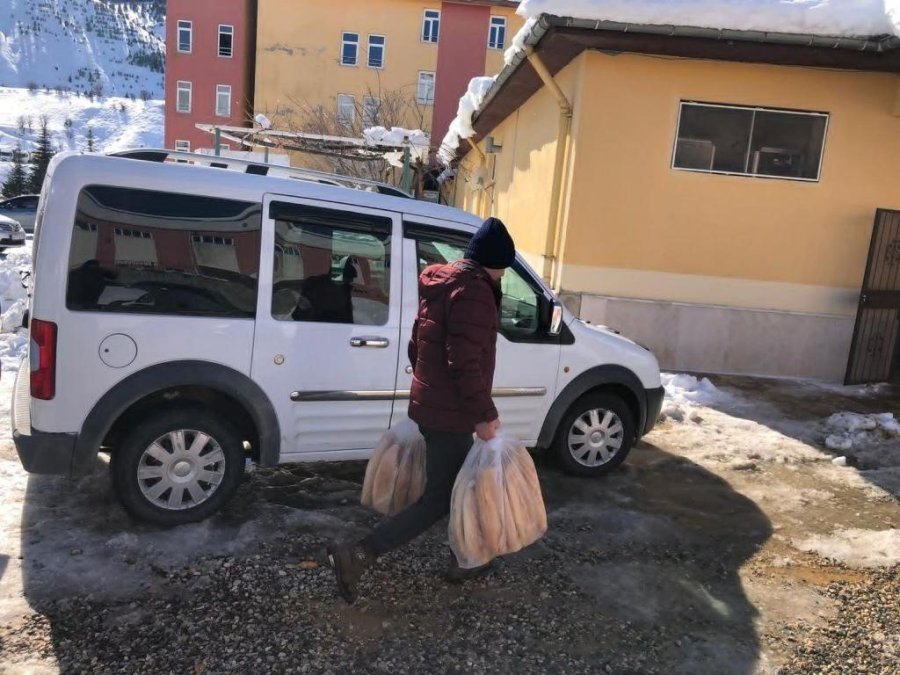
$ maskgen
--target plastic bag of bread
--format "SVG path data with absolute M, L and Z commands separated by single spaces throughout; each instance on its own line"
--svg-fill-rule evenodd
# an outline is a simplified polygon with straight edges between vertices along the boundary
M 534 463 L 526 449 L 520 442 L 501 433 L 487 443 L 477 438 L 456 479 L 452 495 L 449 529 L 450 545 L 461 567 L 472 568 L 485 564 L 495 557 L 515 552 L 533 543 L 545 533 L 547 528 L 546 512 Z
M 367 465 L 360 503 L 386 515 L 394 515 L 414 503 L 422 496 L 425 486 L 425 441 L 416 424 L 408 419 L 404 419 L 389 430 L 383 435 Z

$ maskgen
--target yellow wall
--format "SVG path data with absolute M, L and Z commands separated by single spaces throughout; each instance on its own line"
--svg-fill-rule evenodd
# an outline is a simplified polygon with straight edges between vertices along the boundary
M 573 138 L 571 183 L 564 206 L 566 236 L 563 257 L 562 289 L 619 296 L 852 316 L 864 269 L 875 208 L 900 208 L 896 159 L 900 154 L 900 118 L 891 114 L 900 79 L 893 75 L 625 55 L 612 56 L 587 51 L 568 67 L 581 63 Z M 680 100 L 824 111 L 830 113 L 820 183 L 706 174 L 670 168 Z M 550 191 L 546 165 L 557 129 L 549 104 L 526 132 L 521 123 L 547 95 L 539 93 L 496 129 L 507 139 L 519 119 L 518 138 L 503 151 L 532 160 L 516 164 L 517 173 L 499 177 L 494 208 L 502 218 L 507 214 L 529 248 L 542 239 L 547 215 L 538 205 Z M 529 175 L 528 166 L 542 167 Z
M 509 228 L 519 249 L 539 272 L 543 271 L 548 232 L 552 180 L 559 129 L 559 105 L 547 89 L 541 89 L 500 125 L 490 132 L 496 144 L 503 146 L 499 154 L 487 155 L 484 163 L 475 151 L 468 152 L 457 178 L 456 205 L 485 217 L 492 215 L 502 219 Z M 580 60 L 566 67 L 556 78 L 569 100 L 578 100 Z M 487 187 L 479 203 L 475 180 L 478 171 L 483 171 Z
M 280 108 L 285 119 L 304 105 L 324 105 L 329 111 L 335 107 L 337 94 L 356 95 L 358 107 L 369 92 L 402 92 L 410 103 L 406 125 L 427 129 L 431 121 L 431 106 L 414 105 L 419 70 L 436 71 L 438 44 L 421 42 L 424 9 L 440 9 L 441 3 L 411 0 L 342 0 L 338 3 L 317 1 L 301 2 L 294 0 L 262 0 L 259 4 L 255 98 L 256 111 L 271 114 Z M 368 34 L 385 35 L 387 39 L 384 69 L 366 67 Z M 341 65 L 341 38 L 344 31 L 360 34 L 359 63 L 353 67 Z

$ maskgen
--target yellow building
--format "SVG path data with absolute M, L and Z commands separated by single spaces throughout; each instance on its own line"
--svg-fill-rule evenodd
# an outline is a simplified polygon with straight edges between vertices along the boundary
M 364 127 L 379 125 L 435 130 L 435 137 L 441 138 L 456 111 L 458 101 L 471 77 L 498 72 L 503 65 L 503 52 L 523 21 L 513 13 L 517 3 L 504 1 L 343 0 L 337 3 L 318 0 L 261 0 L 258 10 L 254 108 L 274 121 L 277 128 L 315 132 L 340 131 L 345 135 L 355 135 Z
M 848 362 L 876 209 L 900 209 L 897 160 L 900 155 L 900 58 L 896 39 L 821 40 L 805 36 L 732 33 L 727 41 L 707 32 L 558 19 L 544 16 L 530 33 L 526 50 L 500 76 L 475 118 L 477 151 L 464 144 L 454 191 L 456 205 L 481 214 L 498 216 L 510 226 L 519 248 L 585 319 L 611 326 L 654 349 L 664 368 L 842 379 Z M 887 379 L 897 374 L 897 297 L 883 294 L 862 316 L 854 345 L 854 381 Z M 900 290 L 900 226 L 884 213 L 885 227 L 897 232 L 897 247 L 891 248 L 887 228 L 876 244 L 867 286 L 886 292 Z M 872 277 L 883 263 L 882 280 Z

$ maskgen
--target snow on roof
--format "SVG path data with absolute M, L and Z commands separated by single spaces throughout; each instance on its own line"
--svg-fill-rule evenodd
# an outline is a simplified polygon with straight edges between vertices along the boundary
M 472 120 L 474 113 L 478 110 L 486 95 L 496 79 L 496 75 L 488 77 L 477 77 L 472 79 L 465 94 L 460 99 L 457 115 L 451 123 L 438 151 L 438 158 L 444 165 L 448 165 L 454 159 L 461 140 L 469 138 L 475 135 Z
M 382 126 L 369 127 L 363 131 L 363 136 L 367 144 L 393 146 L 402 147 L 405 140 L 408 140 L 411 146 L 415 147 L 428 146 L 430 142 L 430 138 L 428 134 L 419 129 L 413 130 L 397 127 L 393 127 L 389 130 Z
M 545 14 L 580 19 L 650 25 L 666 25 L 735 30 L 827 36 L 866 37 L 885 35 L 900 36 L 900 0 L 607 0 L 522 0 L 516 12 L 529 19 Z
M 644 25 L 679 26 L 713 29 L 837 37 L 851 37 L 900 36 L 900 0 L 521 0 L 516 13 L 526 18 L 526 22 L 513 38 L 505 54 L 505 61 L 508 67 L 525 48 L 525 42 L 542 14 L 594 21 L 609 21 L 623 24 Z M 472 120 L 497 77 L 475 77 L 460 102 L 459 109 L 438 151 L 438 159 L 447 166 L 454 159 L 461 140 L 474 136 Z

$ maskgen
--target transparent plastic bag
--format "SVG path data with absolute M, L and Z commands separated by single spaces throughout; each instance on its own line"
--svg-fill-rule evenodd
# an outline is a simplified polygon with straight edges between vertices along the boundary
M 425 441 L 416 424 L 408 419 L 403 419 L 383 435 L 367 465 L 361 498 L 362 504 L 386 515 L 394 515 L 414 503 L 422 496 L 425 486 Z
M 472 568 L 485 564 L 497 556 L 513 553 L 533 543 L 545 533 L 547 528 L 546 512 L 534 463 L 523 444 L 501 433 L 488 442 L 476 439 L 456 479 L 452 495 L 449 534 L 450 545 L 461 567 Z

